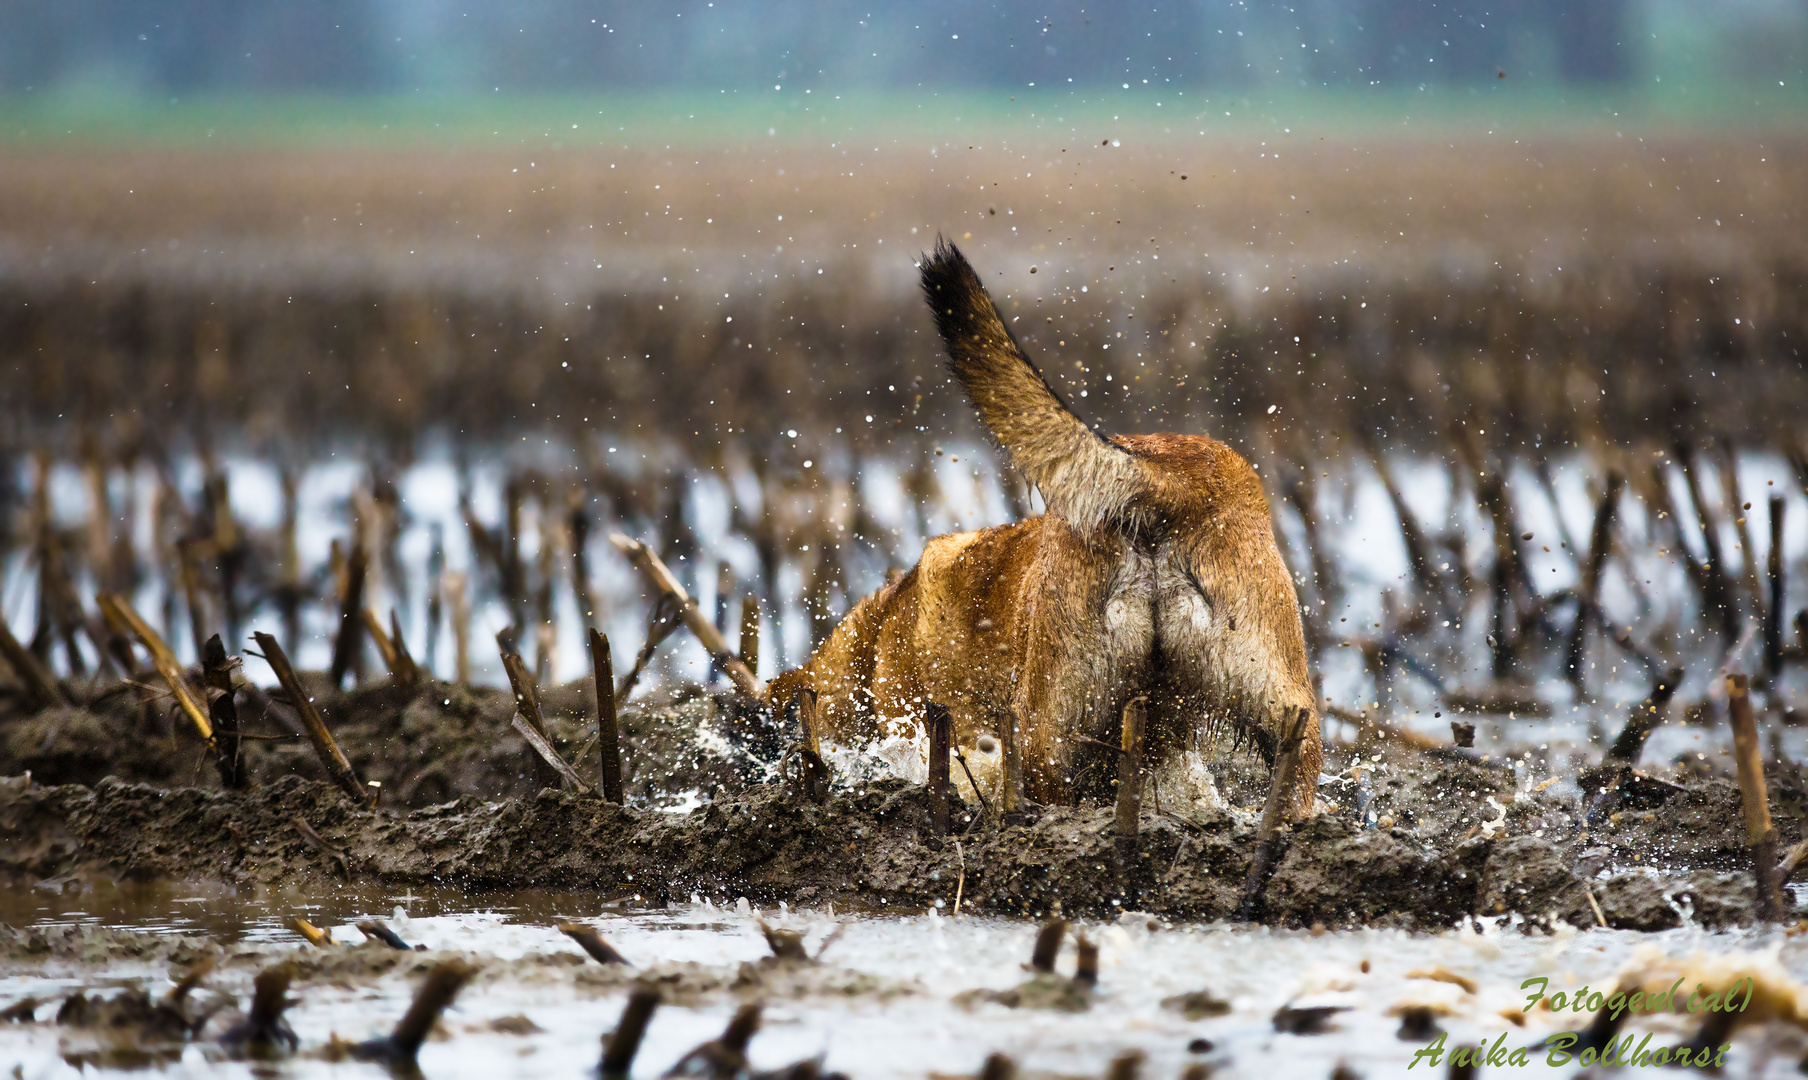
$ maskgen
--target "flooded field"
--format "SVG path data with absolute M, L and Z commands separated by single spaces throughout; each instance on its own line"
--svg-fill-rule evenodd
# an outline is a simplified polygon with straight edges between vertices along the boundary
M 1760 134 L 1352 137 L 1290 129 L 1245 139 L 1079 132 L 1045 116 L 1022 137 L 694 148 L 557 139 L 479 152 L 43 152 L 0 169 L 0 1057 L 21 1078 L 143 1066 L 179 1075 L 361 1075 L 404 1066 L 391 1033 L 420 987 L 448 1008 L 418 1050 L 426 1076 L 590 1075 L 636 990 L 659 995 L 632 1073 L 658 1076 L 758 1002 L 747 1061 L 712 1075 L 987 1076 L 1395 1076 L 1442 1034 L 1441 1076 L 1456 1045 L 1487 1041 L 1499 1060 L 1561 1032 L 1730 1048 L 1729 1075 L 1793 1075 L 1808 1048 L 1808 962 L 1790 880 L 1805 859 L 1808 465 L 1803 143 Z M 1045 503 L 972 422 L 914 287 L 916 258 L 939 232 L 960 241 L 1048 382 L 1099 432 L 1207 432 L 1255 466 L 1297 596 L 1325 755 L 1315 815 L 1276 827 L 1264 747 L 1204 735 L 1119 787 L 1118 804 L 1030 805 L 1011 792 L 1001 739 L 958 742 L 952 776 L 933 770 L 929 709 L 864 742 L 815 738 L 810 712 L 756 699 L 766 681 L 802 663 L 860 598 L 909 570 L 935 535 L 1025 520 Z M 1527 1002 L 1526 979 L 1548 991 L 1746 993 L 1746 1011 L 1604 1014 Z M 270 1037 L 285 977 L 295 1051 L 247 1063 L 242 1022 Z M 598 962 L 567 922 L 589 924 L 628 964 Z M 1773 833 L 1760 845 L 1750 813 L 1759 791 Z
M 301 947 L 264 904 L 212 897 L 204 901 L 235 924 L 204 937 L 187 921 L 153 927 L 163 937 L 100 931 L 111 913 L 59 911 L 27 933 L 8 932 L 0 991 L 6 1006 L 35 997 L 43 1020 L 0 1028 L 0 1049 L 29 1078 L 77 1075 L 83 1054 L 106 1053 L 120 1032 L 97 1033 L 51 1022 L 58 1000 L 77 989 L 99 996 L 137 985 L 161 996 L 176 973 L 206 957 L 218 962 L 191 1006 L 197 1013 L 221 1007 L 192 1043 L 169 1049 L 161 1071 L 176 1075 L 381 1076 L 381 1066 L 322 1061 L 321 1048 L 388 1032 L 428 969 L 454 955 L 474 963 L 477 973 L 419 1052 L 425 1075 L 574 1076 L 592 1074 L 632 986 L 651 982 L 665 991 L 636 1061 L 636 1074 L 659 1075 L 692 1048 L 717 1037 L 737 1005 L 764 1002 L 762 1024 L 747 1055 L 756 1070 L 817 1058 L 824 1069 L 871 1078 L 977 1074 L 989 1054 L 1007 1054 L 1024 1074 L 1064 1076 L 1106 1075 L 1126 1053 L 1139 1056 L 1141 1075 L 1171 1076 L 1202 1067 L 1212 1076 L 1328 1076 L 1341 1067 L 1363 1076 L 1401 1076 L 1415 1054 L 1444 1032 L 1446 1049 L 1504 1039 L 1507 1051 L 1586 1026 L 1587 1017 L 1527 1006 L 1527 979 L 1547 978 L 1546 992 L 1615 989 L 1634 974 L 1664 985 L 1686 972 L 1779 983 L 1808 964 L 1799 939 L 1776 932 L 1708 932 L 1691 925 L 1657 934 L 1602 931 L 1532 935 L 1490 922 L 1444 933 L 1275 931 L 1173 922 L 1134 913 L 1068 928 L 1097 947 L 1097 989 L 1071 990 L 1075 946 L 1062 949 L 1041 1000 L 1028 993 L 1014 1006 L 985 998 L 1038 980 L 1026 967 L 1039 928 L 1032 922 L 922 913 L 876 916 L 681 901 L 662 911 L 605 912 L 575 896 L 503 897 L 495 908 L 431 915 L 408 912 L 443 909 L 434 897 L 349 893 L 302 909 L 347 946 Z M 248 1004 L 252 975 L 285 961 L 298 968 L 287 1016 L 303 1051 L 277 1065 L 235 1062 L 209 1036 L 227 1028 Z M 1723 1060 L 1729 1075 L 1792 1075 L 1805 1044 L 1800 1004 L 1776 1002 L 1794 1021 L 1751 1026 Z M 1646 1051 L 1689 1042 L 1701 1022 L 1682 1012 L 1630 1017 L 1623 1026 Z M 549 924 L 580 916 L 635 966 L 599 966 Z M 424 953 L 401 953 L 362 938 L 353 922 L 375 916 Z M 762 926 L 801 933 L 811 959 L 776 961 Z M 1529 1055 L 1534 1074 L 1572 1075 L 1542 1050 Z

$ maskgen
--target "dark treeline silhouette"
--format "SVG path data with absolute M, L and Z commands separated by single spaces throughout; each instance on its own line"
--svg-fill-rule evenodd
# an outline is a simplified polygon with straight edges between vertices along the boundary
M 1512 73 L 1576 83 L 1624 82 L 1635 74 L 1654 36 L 1640 31 L 1647 13 L 1632 0 L 1302 0 L 1291 3 L 1172 0 L 1130 7 L 1093 0 L 1010 0 L 978 5 L 951 0 L 865 7 L 798 0 L 704 0 L 652 4 L 605 0 L 551 0 L 522 6 L 489 0 L 292 0 L 264 5 L 215 0 L 0 0 L 0 92 L 37 92 L 73 84 L 172 94 L 241 91 L 561 90 L 603 88 L 751 88 L 781 82 L 839 87 L 1084 85 L 1129 84 L 1328 86 L 1476 83 Z

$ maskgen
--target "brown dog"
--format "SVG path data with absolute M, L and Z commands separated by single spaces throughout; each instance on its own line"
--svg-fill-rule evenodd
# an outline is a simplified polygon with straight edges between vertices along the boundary
M 844 743 L 875 739 L 893 722 L 913 722 L 930 700 L 952 709 L 957 742 L 968 746 L 1017 717 L 1024 790 L 1033 801 L 1064 804 L 1107 789 L 1115 769 L 1102 743 L 1116 744 L 1122 708 L 1137 694 L 1149 696 L 1145 759 L 1157 764 L 1225 730 L 1253 742 L 1270 762 L 1283 719 L 1302 707 L 1312 711 L 1288 807 L 1295 818 L 1313 809 L 1322 751 L 1296 593 L 1277 549 L 1267 502 L 1256 472 L 1236 452 L 1203 435 L 1157 434 L 1100 438 L 1072 413 L 1015 341 L 976 274 L 955 246 L 941 240 L 921 269 L 921 284 L 957 376 L 995 438 L 1044 496 L 1047 513 L 1018 523 L 934 538 L 914 570 L 859 602 L 806 665 L 772 681 L 767 700 L 780 709 L 803 687 L 819 693 L 819 735 Z

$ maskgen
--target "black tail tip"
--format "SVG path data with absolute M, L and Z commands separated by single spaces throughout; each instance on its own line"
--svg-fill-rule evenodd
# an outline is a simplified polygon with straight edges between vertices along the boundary
M 932 252 L 925 254 L 920 258 L 921 282 L 926 293 L 932 294 L 937 287 L 972 273 L 970 265 L 956 245 L 938 232 Z

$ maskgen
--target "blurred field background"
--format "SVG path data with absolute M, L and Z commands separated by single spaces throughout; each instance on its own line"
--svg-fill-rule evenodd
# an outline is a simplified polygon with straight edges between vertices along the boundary
M 1006 521 L 1040 506 L 990 451 L 947 378 L 914 285 L 913 257 L 941 232 L 965 248 L 1044 371 L 1101 430 L 1205 430 L 1241 449 L 1265 472 L 1327 695 L 1356 730 L 1385 712 L 1437 731 L 1432 712 L 1601 717 L 1664 686 L 1700 716 L 1724 661 L 1759 672 L 1764 704 L 1790 718 L 1808 542 L 1803 192 L 1808 191 L 1808 4 L 1523 3 L 1493 19 L 1480 4 L 1179 5 L 1133 16 L 1070 5 L 916 5 L 869 13 L 796 4 L 467 6 L 380 4 L 0 5 L 0 438 L 5 620 L 54 672 L 74 679 L 122 664 L 91 599 L 98 590 L 132 594 L 189 659 L 209 633 L 276 627 L 304 664 L 322 667 L 340 627 L 353 552 L 375 567 L 364 603 L 428 652 L 440 675 L 500 679 L 463 642 L 505 627 L 547 678 L 579 675 L 585 625 L 608 629 L 625 655 L 648 637 L 644 591 L 603 536 L 619 527 L 656 545 L 730 633 L 760 603 L 765 676 L 799 660 L 845 608 L 942 530 Z M 674 638 L 661 671 L 699 676 L 702 655 Z

